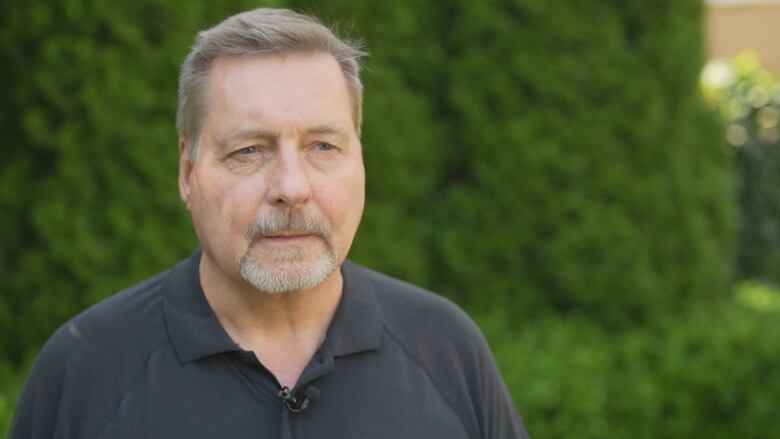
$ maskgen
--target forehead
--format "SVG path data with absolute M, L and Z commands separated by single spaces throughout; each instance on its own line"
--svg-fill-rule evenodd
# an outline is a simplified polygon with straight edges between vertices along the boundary
M 210 72 L 207 126 L 212 122 L 228 123 L 243 125 L 260 122 L 270 125 L 278 125 L 282 128 L 291 124 L 313 124 L 350 122 L 352 118 L 349 91 L 339 65 L 332 55 L 324 53 L 280 56 L 260 56 L 224 57 L 216 60 Z

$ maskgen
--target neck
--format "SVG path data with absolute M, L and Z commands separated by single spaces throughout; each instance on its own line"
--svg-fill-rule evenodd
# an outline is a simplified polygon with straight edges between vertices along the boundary
M 343 280 L 340 270 L 335 270 L 319 285 L 311 289 L 273 294 L 258 291 L 241 279 L 235 280 L 224 274 L 204 250 L 199 267 L 201 283 L 206 299 L 229 336 L 245 350 L 251 350 L 282 384 L 292 387 L 308 361 L 322 341 L 340 300 L 342 292 Z

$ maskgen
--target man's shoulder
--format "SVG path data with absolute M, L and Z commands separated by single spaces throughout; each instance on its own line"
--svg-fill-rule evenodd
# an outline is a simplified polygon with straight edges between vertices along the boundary
M 60 326 L 44 346 L 39 356 L 39 363 L 58 364 L 72 364 L 81 367 L 91 363 L 113 362 L 120 363 L 129 361 L 133 357 L 143 356 L 163 343 L 167 340 L 162 310 L 163 293 L 168 270 L 138 283 L 114 294 L 86 309 Z
M 415 310 L 419 310 L 421 314 L 431 317 L 431 313 L 445 315 L 455 319 L 469 319 L 459 306 L 444 296 L 408 282 L 374 270 L 352 262 L 351 266 L 357 274 L 369 281 L 373 287 L 383 307 L 383 311 L 393 311 L 402 310 L 404 315 L 408 315 Z
M 366 287 L 372 290 L 381 311 L 385 337 L 382 342 L 388 344 L 386 351 L 404 356 L 423 369 L 435 389 L 473 432 L 474 437 L 504 437 L 523 438 L 527 436 L 518 418 L 484 336 L 471 318 L 459 307 L 447 298 L 395 278 L 361 267 L 354 267 L 354 276 L 360 277 Z
M 353 263 L 351 267 L 357 275 L 363 278 L 371 285 L 381 311 L 386 331 L 401 344 L 414 353 L 431 350 L 431 340 L 440 339 L 444 341 L 439 347 L 463 355 L 473 354 L 477 351 L 484 351 L 485 341 L 480 330 L 467 313 L 451 300 L 441 295 L 399 279 Z
M 63 324 L 46 343 L 34 363 L 18 405 L 12 435 L 26 436 L 33 427 L 43 436 L 52 437 L 58 428 L 73 429 L 73 437 L 94 437 L 97 430 L 116 409 L 118 402 L 142 379 L 146 365 L 152 354 L 167 345 L 167 332 L 164 322 L 162 307 L 168 271 L 148 279 L 117 293 L 87 309 Z

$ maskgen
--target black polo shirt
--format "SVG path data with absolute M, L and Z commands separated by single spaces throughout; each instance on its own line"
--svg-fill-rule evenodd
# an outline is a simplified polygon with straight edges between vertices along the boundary
M 35 438 L 283 438 L 428 439 L 527 438 L 484 339 L 472 321 L 449 300 L 348 262 L 343 263 L 344 291 L 324 341 L 303 372 L 295 388 L 286 393 L 252 353 L 241 349 L 225 332 L 203 295 L 197 271 L 201 255 L 199 251 L 169 270 L 101 302 L 63 325 L 44 347 L 33 368 L 18 405 L 10 434 L 10 439 Z

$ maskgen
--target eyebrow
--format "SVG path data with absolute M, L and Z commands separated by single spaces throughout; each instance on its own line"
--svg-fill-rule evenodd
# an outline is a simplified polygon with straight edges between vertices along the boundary
M 218 139 L 217 144 L 219 149 L 223 150 L 227 149 L 232 145 L 253 139 L 262 139 L 274 141 L 279 137 L 278 133 L 272 131 L 261 129 L 244 129 Z M 305 134 L 310 134 L 333 135 L 343 139 L 347 139 L 348 135 L 346 131 L 337 125 L 323 124 L 305 130 Z
M 272 140 L 277 138 L 278 134 L 267 130 L 257 129 L 244 129 L 218 139 L 217 143 L 220 149 L 226 149 L 232 145 L 241 142 L 252 139 L 261 139 Z

